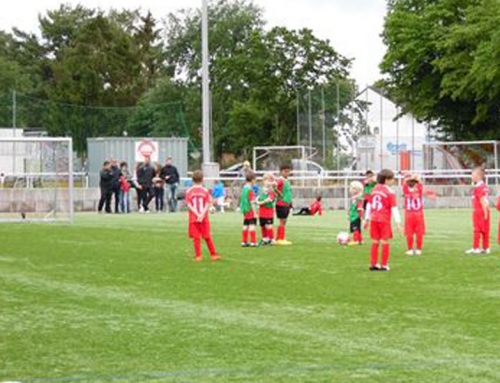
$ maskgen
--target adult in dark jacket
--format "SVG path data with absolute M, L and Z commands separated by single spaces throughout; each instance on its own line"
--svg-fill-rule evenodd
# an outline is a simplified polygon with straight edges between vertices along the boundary
M 114 208 L 115 206 L 114 212 L 116 213 L 120 213 L 120 186 L 121 170 L 118 161 L 114 159 L 113 159 L 109 162 L 111 162 L 111 170 L 113 175 L 112 182 L 112 189 L 111 191 L 114 198 L 114 203 L 115 201 Z
M 154 187 L 153 180 L 157 174 L 156 168 L 152 165 L 149 157 L 145 157 L 145 161 L 137 168 L 137 172 L 136 176 L 138 185 L 139 185 L 138 189 L 140 190 L 140 200 L 142 204 L 139 211 L 142 212 L 149 212 L 149 205 L 151 201 L 154 197 Z
M 172 157 L 168 157 L 165 166 L 161 169 L 160 176 L 161 179 L 165 180 L 167 187 L 167 192 L 169 192 L 169 207 L 171 212 L 176 212 L 177 208 L 177 198 L 176 194 L 180 179 L 180 177 L 177 169 L 172 163 Z
M 106 213 L 111 213 L 111 202 L 113 182 L 113 172 L 111 168 L 111 164 L 109 161 L 105 161 L 102 168 L 100 172 L 100 187 L 101 195 L 100 200 L 98 206 L 98 212 L 102 213 L 104 206 Z

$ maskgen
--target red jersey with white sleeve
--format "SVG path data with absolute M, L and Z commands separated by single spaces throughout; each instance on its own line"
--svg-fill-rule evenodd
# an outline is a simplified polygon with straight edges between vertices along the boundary
M 418 183 L 414 188 L 410 188 L 407 184 L 403 186 L 403 193 L 405 205 L 405 235 L 413 237 L 415 235 L 420 236 L 424 236 L 426 232 L 426 228 L 423 209 L 424 203 L 423 197 L 424 189 L 422 184 Z
M 317 201 L 316 201 L 310 205 L 310 212 L 313 216 L 317 214 L 319 214 L 321 217 L 323 212 L 321 203 Z
M 483 182 L 485 181 L 480 181 L 474 186 L 472 199 L 473 201 L 473 209 L 475 214 L 482 216 L 484 216 L 483 201 L 488 202 L 489 194 L 489 190 L 488 186 Z
M 392 189 L 386 185 L 378 184 L 373 190 L 370 196 L 369 200 L 371 207 L 371 213 L 369 219 L 373 222 L 377 222 L 389 224 L 391 223 L 392 208 L 397 207 L 397 202 L 396 195 Z
M 412 189 L 407 185 L 403 185 L 403 192 L 405 205 L 405 209 L 406 213 L 423 213 L 424 202 L 423 195 L 424 190 L 423 185 L 419 183 Z
M 186 204 L 193 209 L 199 214 L 205 211 L 206 213 L 204 218 L 202 222 L 208 221 L 208 207 L 210 206 L 211 200 L 210 192 L 202 186 L 196 186 L 196 185 L 187 190 L 185 198 Z M 189 213 L 189 223 L 198 223 L 198 217 L 190 208 Z

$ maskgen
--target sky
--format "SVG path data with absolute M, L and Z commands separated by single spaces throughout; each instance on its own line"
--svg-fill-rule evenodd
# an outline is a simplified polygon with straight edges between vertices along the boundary
M 264 9 L 264 15 L 269 27 L 277 25 L 295 29 L 306 27 L 312 29 L 319 38 L 330 40 L 334 48 L 341 54 L 355 60 L 352 69 L 352 76 L 357 80 L 360 87 L 370 84 L 379 79 L 380 75 L 378 67 L 385 51 L 380 35 L 382 31 L 386 7 L 386 0 L 253 0 Z M 61 0 L 16 0 L 7 6 L 3 6 L 0 15 L 0 29 L 9 30 L 14 26 L 25 31 L 36 32 L 38 27 L 38 15 L 44 13 L 48 9 L 59 8 Z M 151 10 L 156 19 L 161 19 L 168 13 L 180 8 L 201 6 L 201 0 L 67 0 L 62 2 L 75 5 L 81 3 L 88 7 L 99 7 L 103 9 L 114 8 L 120 8 Z

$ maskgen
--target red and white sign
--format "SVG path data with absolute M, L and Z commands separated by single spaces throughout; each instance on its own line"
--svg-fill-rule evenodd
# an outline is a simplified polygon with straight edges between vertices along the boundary
M 144 162 L 145 157 L 149 157 L 152 162 L 159 162 L 159 147 L 157 141 L 153 141 L 146 139 L 135 143 L 135 158 L 136 162 Z

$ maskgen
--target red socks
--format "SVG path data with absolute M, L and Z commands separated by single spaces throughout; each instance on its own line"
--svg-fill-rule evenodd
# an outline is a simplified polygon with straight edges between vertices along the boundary
M 490 235 L 489 231 L 485 233 L 483 233 L 483 249 L 486 250 L 490 248 Z
M 354 231 L 353 235 L 353 239 L 355 242 L 362 243 L 362 233 L 359 231 Z
M 250 235 L 251 241 L 252 244 L 256 244 L 257 242 L 257 237 L 255 229 L 254 231 L 250 231 Z
M 408 250 L 413 250 L 414 248 L 414 239 L 413 235 L 409 235 L 405 238 L 407 238 L 407 246 Z M 418 245 L 417 246 L 418 248 Z
M 420 250 L 420 252 L 423 248 L 423 236 L 417 236 L 417 250 Z
M 284 240 L 285 238 L 285 226 L 279 226 L 278 229 L 277 240 Z
M 205 240 L 211 256 L 213 257 L 217 255 L 214 243 L 212 239 L 213 238 L 206 238 Z
M 271 240 L 274 238 L 274 230 L 271 226 L 271 228 L 267 229 L 267 237 L 270 241 Z
M 371 266 L 373 266 L 377 265 L 378 261 L 379 244 L 374 244 L 376 243 L 372 244 L 371 253 Z
M 201 241 L 199 238 L 195 238 L 194 240 L 194 244 L 195 254 L 196 259 L 200 259 L 202 258 L 201 245 Z
M 390 255 L 390 245 L 388 244 L 384 244 L 386 245 L 382 245 L 382 265 L 383 267 L 388 266 L 389 259 Z
M 262 227 L 261 228 L 261 233 L 262 239 L 264 239 L 268 238 L 268 231 L 266 227 L 264 226 Z
M 473 243 L 473 249 L 478 249 L 480 248 L 480 244 L 481 234 L 480 232 L 474 232 Z
M 242 235 L 242 243 L 246 244 L 248 242 L 249 234 L 250 236 L 250 240 L 253 244 L 257 243 L 257 238 L 256 231 L 243 230 Z

